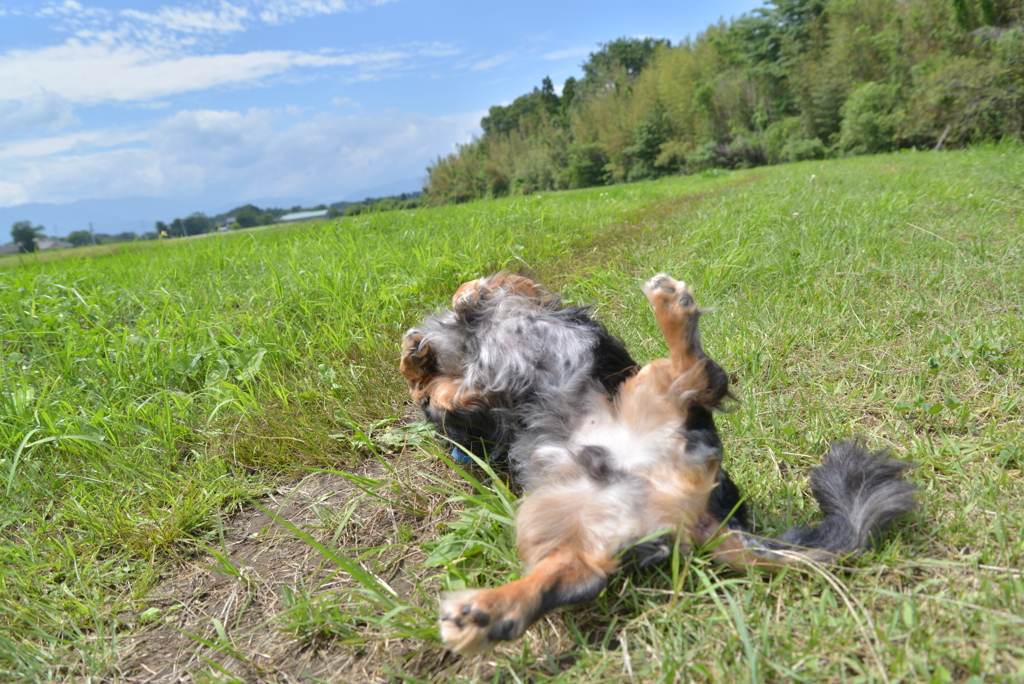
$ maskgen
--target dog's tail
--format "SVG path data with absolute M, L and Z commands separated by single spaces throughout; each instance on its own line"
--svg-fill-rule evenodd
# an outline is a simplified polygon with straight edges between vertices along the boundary
M 732 563 L 777 566 L 805 560 L 832 562 L 857 554 L 868 546 L 876 535 L 898 516 L 914 509 L 916 487 L 903 478 L 904 473 L 913 463 L 892 459 L 887 451 L 870 452 L 860 440 L 849 440 L 832 444 L 828 455 L 820 466 L 811 471 L 811 490 L 825 517 L 821 523 L 812 527 L 793 527 L 774 539 L 755 536 L 748 531 L 743 521 L 729 521 L 730 534 L 723 539 L 722 549 L 714 552 Z

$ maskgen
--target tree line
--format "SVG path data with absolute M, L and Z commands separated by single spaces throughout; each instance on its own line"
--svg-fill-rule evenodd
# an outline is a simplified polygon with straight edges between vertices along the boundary
M 323 204 L 307 208 L 296 206 L 289 209 L 275 208 L 262 209 L 252 204 L 242 205 L 228 212 L 212 216 L 197 212 L 183 218 L 177 218 L 169 222 L 155 221 L 154 231 L 139 234 L 129 231 L 116 234 L 96 233 L 90 230 L 73 231 L 63 239 L 75 247 L 171 237 L 187 237 L 216 231 L 225 226 L 230 229 L 250 228 L 279 222 L 281 217 L 289 213 L 318 210 L 328 210 L 328 219 L 371 212 L 410 209 L 423 205 L 425 201 L 419 191 L 377 198 L 367 198 L 359 202 L 339 202 L 329 205 Z M 12 225 L 11 234 L 12 240 L 22 253 L 35 252 L 37 240 L 45 238 L 43 226 L 33 226 L 31 221 L 19 221 Z
M 215 231 L 222 227 L 232 229 L 249 228 L 277 223 L 285 214 L 309 211 L 328 210 L 328 218 L 335 218 L 353 215 L 370 211 L 386 211 L 412 208 L 420 204 L 420 192 L 415 192 L 377 198 L 367 198 L 359 202 L 337 202 L 330 205 L 322 204 L 310 207 L 294 206 L 289 209 L 277 208 L 268 208 L 262 209 L 252 204 L 245 204 L 229 211 L 210 217 L 201 212 L 197 212 L 185 218 L 177 218 L 168 223 L 157 221 L 153 238 L 163 233 L 169 237 L 191 236 Z
M 729 22 L 721 22 L 676 45 L 667 40 L 622 38 L 603 44 L 582 66 L 584 77 L 567 79 L 559 95 L 550 79 L 506 106 L 493 106 L 481 122 L 483 135 L 429 166 L 425 198 L 436 204 L 544 190 L 584 187 L 720 168 L 730 169 L 835 156 L 883 152 L 904 148 L 946 148 L 1005 138 L 1020 138 L 1024 124 L 1024 5 L 1018 0 L 773 0 L 768 6 Z

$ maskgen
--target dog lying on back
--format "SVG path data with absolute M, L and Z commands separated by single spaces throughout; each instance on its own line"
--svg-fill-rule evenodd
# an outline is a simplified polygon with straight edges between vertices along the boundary
M 855 554 L 867 546 L 874 533 L 914 506 L 915 487 L 902 479 L 908 463 L 890 459 L 885 452 L 869 453 L 859 441 L 837 442 L 811 477 L 812 492 L 826 517 L 816 528 L 792 528 L 774 540 L 751 535 L 741 494 L 721 465 L 723 453 L 713 414 L 729 395 L 727 373 L 702 350 L 699 326 L 700 311 L 689 286 L 660 274 L 643 286 L 670 353 L 640 369 L 620 342 L 580 307 L 563 308 L 560 299 L 523 276 L 502 273 L 463 284 L 454 295 L 451 310 L 429 318 L 404 336 L 400 367 L 417 405 L 446 437 L 480 457 L 506 451 L 515 476 L 525 493 L 517 518 L 517 547 L 527 573 L 523 578 L 498 587 L 449 593 L 442 599 L 440 628 L 444 644 L 458 654 L 472 654 L 519 636 L 543 614 L 557 607 L 594 600 L 605 587 L 609 575 L 627 561 L 644 566 L 670 557 L 670 544 L 708 546 L 714 557 L 729 564 L 778 567 L 805 559 L 829 562 Z

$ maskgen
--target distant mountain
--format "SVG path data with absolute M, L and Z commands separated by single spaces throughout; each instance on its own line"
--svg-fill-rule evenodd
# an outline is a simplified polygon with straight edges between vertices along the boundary
M 160 198 L 136 197 L 117 199 L 81 200 L 67 204 L 33 203 L 0 208 L 0 242 L 4 242 L 9 236 L 10 225 L 18 221 L 28 220 L 34 225 L 44 225 L 45 234 L 52 237 L 65 236 L 74 231 L 89 229 L 89 222 L 93 224 L 95 232 L 113 234 L 129 231 L 140 233 L 152 231 L 156 220 L 170 220 L 176 217 L 185 217 L 201 209 L 188 201 Z

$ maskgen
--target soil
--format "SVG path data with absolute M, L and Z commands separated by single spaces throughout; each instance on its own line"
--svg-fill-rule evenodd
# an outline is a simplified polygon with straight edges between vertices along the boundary
M 354 582 L 312 546 L 254 506 L 223 523 L 223 554 L 235 570 L 227 570 L 211 553 L 179 565 L 147 598 L 139 616 L 158 614 L 138 632 L 121 638 L 123 645 L 114 668 L 117 681 L 135 683 L 222 681 L 267 682 L 391 682 L 395 663 L 401 663 L 423 675 L 446 666 L 451 660 L 436 643 L 421 640 L 373 641 L 359 645 L 346 645 L 343 633 L 352 626 L 337 624 L 337 634 L 328 627 L 312 634 L 302 629 L 301 618 L 281 619 L 288 607 L 287 595 L 308 588 L 310 595 L 327 598 Z M 279 490 L 259 503 L 324 544 L 345 549 L 393 545 L 376 560 L 375 573 L 405 599 L 420 603 L 414 589 L 414 572 L 422 573 L 423 552 L 418 541 L 436 535 L 437 526 L 452 513 L 440 501 L 420 501 L 416 508 L 431 513 L 417 516 L 366 494 L 340 473 L 316 473 Z M 371 458 L 352 474 L 376 480 L 398 482 L 421 493 L 430 473 L 443 473 L 446 467 L 435 459 L 409 458 L 383 462 Z M 436 596 L 440 587 L 427 584 L 425 595 Z

